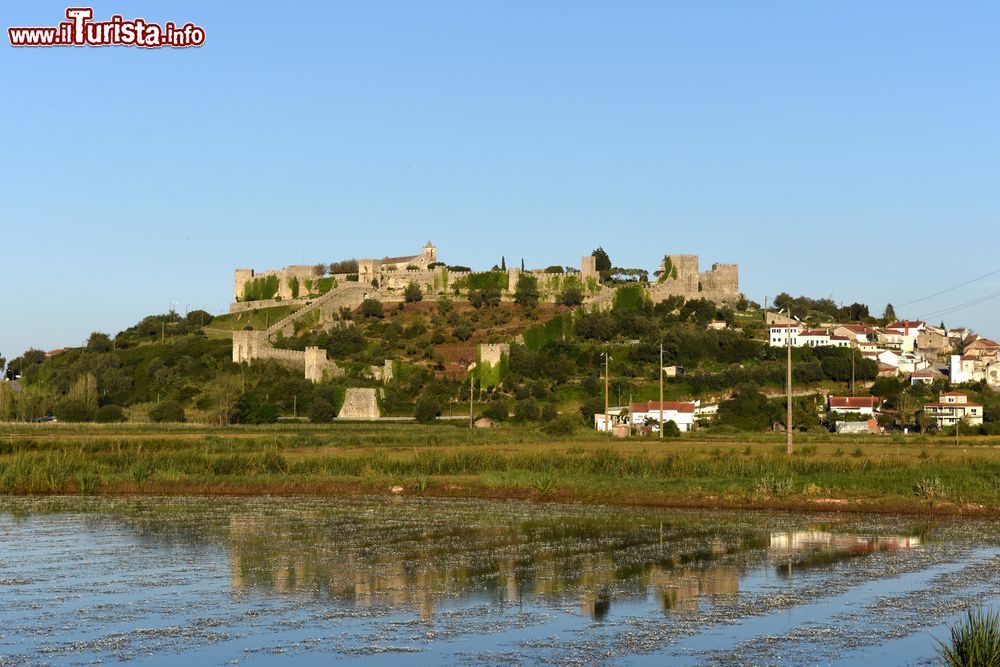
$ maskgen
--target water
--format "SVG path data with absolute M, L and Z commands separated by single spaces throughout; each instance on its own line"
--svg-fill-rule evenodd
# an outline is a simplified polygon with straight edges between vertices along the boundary
M 1000 531 L 992 522 L 899 517 L 690 512 L 458 500 L 380 499 L 196 499 L 0 498 L 0 665 L 120 663 L 224 665 L 284 662 L 388 664 L 860 664 L 929 664 L 938 639 L 969 605 L 1000 605 Z

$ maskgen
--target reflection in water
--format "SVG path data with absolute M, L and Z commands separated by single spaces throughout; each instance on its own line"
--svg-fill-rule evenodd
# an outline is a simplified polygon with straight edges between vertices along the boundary
M 806 530 L 802 531 L 771 532 L 769 550 L 772 555 L 783 559 L 783 564 L 776 566 L 776 572 L 781 576 L 790 577 L 795 570 L 806 570 L 827 565 L 850 558 L 868 555 L 876 552 L 906 550 L 918 547 L 921 543 L 921 537 L 917 535 L 868 536 L 853 534 L 838 534 L 821 530 Z
M 666 612 L 698 612 L 700 602 L 709 601 L 713 605 L 735 605 L 739 595 L 742 555 L 751 552 L 781 560 L 781 575 L 879 551 L 919 546 L 919 536 L 870 537 L 826 531 L 769 532 L 749 526 L 734 526 L 687 520 L 666 523 L 637 515 L 561 516 L 548 520 L 537 517 L 441 516 L 431 504 L 415 506 L 405 519 L 392 512 L 357 514 L 335 508 L 279 515 L 238 513 L 229 514 L 227 543 L 233 591 L 311 595 L 336 600 L 360 608 L 400 607 L 414 610 L 427 620 L 443 600 L 472 598 L 516 604 L 529 595 L 553 605 L 579 609 L 581 614 L 599 620 L 609 616 L 613 600 L 639 600 L 650 597 Z

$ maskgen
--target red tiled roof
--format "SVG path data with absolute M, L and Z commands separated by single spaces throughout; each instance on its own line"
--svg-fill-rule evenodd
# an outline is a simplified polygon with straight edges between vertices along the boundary
M 688 402 L 664 401 L 662 407 L 663 411 L 673 411 L 685 413 L 693 413 L 695 409 L 694 403 Z M 631 403 L 629 408 L 631 413 L 642 412 L 655 412 L 661 409 L 661 402 L 655 401 L 650 401 L 642 403 Z
M 847 325 L 842 325 L 841 328 L 845 328 L 856 333 L 873 333 L 874 329 L 868 326 L 860 325 L 849 324 Z
M 880 397 L 843 397 L 829 396 L 829 404 L 831 408 L 873 408 L 878 407 L 881 403 Z
M 945 392 L 939 395 L 944 396 L 960 396 L 967 397 L 966 393 L 954 391 L 949 391 L 951 392 Z
M 828 332 L 821 330 L 805 330 L 798 334 L 800 336 L 829 336 Z
M 904 329 L 908 327 L 912 329 L 918 328 L 925 325 L 925 322 L 916 320 L 907 322 L 905 321 L 897 321 L 887 326 L 887 328 L 894 329 Z

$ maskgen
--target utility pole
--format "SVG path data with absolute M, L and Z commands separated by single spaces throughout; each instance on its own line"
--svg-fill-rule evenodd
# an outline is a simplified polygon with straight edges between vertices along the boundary
M 663 350 L 662 337 L 659 342 L 659 437 L 661 440 L 664 436 L 663 413 Z
M 164 321 L 162 322 L 161 323 L 161 343 L 162 345 L 165 341 L 165 321 Z
M 786 426 L 787 448 L 787 453 L 790 457 L 793 453 L 792 414 L 792 381 L 791 326 L 786 326 L 787 369 L 786 380 L 786 405 L 787 409 Z
M 608 432 L 611 432 L 609 409 L 609 378 L 608 374 L 609 364 L 609 356 L 606 351 L 602 353 L 605 359 L 605 427 Z
M 474 376 L 472 372 L 476 367 L 476 362 L 471 362 L 468 368 L 470 379 L 470 402 L 469 425 L 470 430 L 474 428 L 473 404 Z
M 850 385 L 851 396 L 855 396 L 855 349 L 852 345 L 851 358 L 852 363 L 851 380 L 851 387 Z

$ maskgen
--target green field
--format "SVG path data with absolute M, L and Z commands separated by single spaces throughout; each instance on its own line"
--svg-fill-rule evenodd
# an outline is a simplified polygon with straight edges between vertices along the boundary
M 573 501 L 691 507 L 746 507 L 862 511 L 995 514 L 1000 508 L 1000 439 L 982 436 L 955 439 L 926 436 L 869 436 L 801 435 L 794 456 L 785 455 L 783 434 L 690 435 L 677 439 L 615 440 L 588 430 L 558 439 L 525 425 L 471 431 L 456 424 L 345 423 L 329 425 L 281 425 L 246 427 L 102 425 L 4 425 L 0 432 L 0 494 L 94 493 L 99 494 L 374 494 L 391 493 Z

